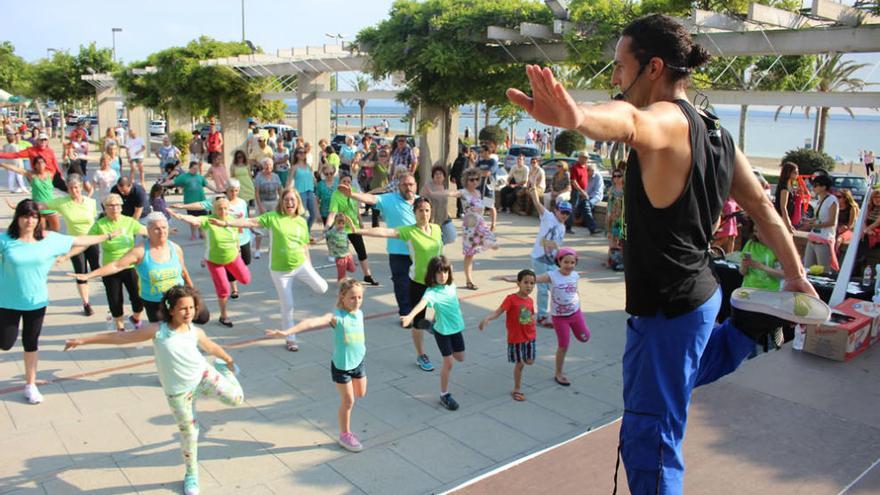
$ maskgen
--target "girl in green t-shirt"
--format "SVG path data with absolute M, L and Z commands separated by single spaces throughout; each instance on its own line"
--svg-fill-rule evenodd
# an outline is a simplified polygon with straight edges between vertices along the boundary
M 47 204 L 53 200 L 55 187 L 53 183 L 54 174 L 47 169 L 45 159 L 40 156 L 36 156 L 31 161 L 32 171 L 10 164 L 4 163 L 0 163 L 0 167 L 12 172 L 27 177 L 31 184 L 32 200 L 38 203 Z M 40 212 L 45 222 L 45 229 L 51 231 L 60 232 L 61 218 L 57 211 L 49 209 L 45 209 Z M 15 209 L 15 205 L 10 204 L 11 209 Z
M 212 203 L 212 215 L 205 217 L 199 217 L 177 213 L 171 209 L 167 210 L 170 216 L 192 226 L 200 228 L 206 233 L 208 246 L 207 255 L 205 264 L 211 276 L 221 313 L 219 323 L 227 327 L 232 327 L 234 323 L 228 318 L 227 309 L 227 301 L 231 294 L 230 275 L 237 281 L 245 285 L 249 284 L 251 280 L 251 274 L 240 253 L 239 236 L 240 229 L 226 225 L 218 225 L 211 222 L 212 218 L 220 222 L 225 222 L 233 217 L 228 216 L 230 204 L 228 198 L 219 195 Z
M 755 223 L 751 237 L 742 248 L 742 259 L 739 271 L 744 276 L 742 287 L 749 288 L 755 288 L 773 291 L 781 291 L 781 282 L 784 277 L 781 266 L 772 250 L 761 242 L 758 228 Z
M 303 331 L 328 327 L 332 328 L 334 341 L 331 362 L 331 376 L 340 395 L 341 403 L 338 412 L 340 435 L 338 441 L 341 446 L 347 450 L 358 453 L 363 448 L 356 435 L 351 431 L 350 424 L 351 414 L 356 398 L 365 397 L 367 386 L 364 360 L 366 351 L 363 320 L 361 305 L 363 301 L 363 287 L 361 282 L 351 278 L 346 278 L 340 282 L 335 311 L 321 316 L 304 320 L 286 330 L 266 330 L 266 335 L 273 337 L 286 337 Z

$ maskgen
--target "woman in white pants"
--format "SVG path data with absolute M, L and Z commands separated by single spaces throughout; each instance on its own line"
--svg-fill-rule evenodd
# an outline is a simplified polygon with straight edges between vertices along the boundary
M 282 191 L 277 207 L 274 211 L 268 211 L 254 218 L 244 219 L 210 220 L 217 225 L 230 226 L 242 228 L 264 228 L 269 231 L 270 241 L 270 274 L 278 294 L 281 307 L 283 329 L 294 326 L 294 279 L 298 279 L 306 284 L 316 293 L 326 293 L 329 284 L 313 269 L 308 249 L 310 240 L 308 224 L 303 217 L 304 209 L 299 195 L 295 189 L 288 187 Z M 287 337 L 286 347 L 290 351 L 298 351 L 295 333 Z

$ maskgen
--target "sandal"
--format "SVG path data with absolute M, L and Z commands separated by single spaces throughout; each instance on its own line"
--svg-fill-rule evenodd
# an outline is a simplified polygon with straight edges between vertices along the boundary
M 239 298 L 239 294 L 238 291 L 233 291 L 232 293 L 231 291 L 230 298 L 233 299 L 237 299 Z
M 521 402 L 526 400 L 524 394 L 520 392 L 516 391 L 511 393 L 511 395 L 514 401 L 519 401 Z
M 286 347 L 287 350 L 291 352 L 297 352 L 299 349 L 297 342 L 287 342 Z
M 467 282 L 466 284 L 466 288 L 469 290 L 478 290 L 478 287 L 474 284 L 471 282 Z
M 231 328 L 233 327 L 233 323 L 230 319 L 226 318 L 219 318 L 218 322 L 222 325 Z
M 555 382 L 560 385 L 566 387 L 570 386 L 571 384 L 564 376 L 562 380 L 559 379 L 559 377 L 554 377 Z
M 537 324 L 544 328 L 554 328 L 553 324 L 551 319 L 547 317 L 543 317 L 538 320 Z

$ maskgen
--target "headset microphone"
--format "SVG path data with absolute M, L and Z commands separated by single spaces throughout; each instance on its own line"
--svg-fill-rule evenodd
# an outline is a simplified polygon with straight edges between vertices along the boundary
M 626 95 L 638 80 L 642 74 L 647 64 L 641 64 L 637 75 L 633 81 L 629 84 L 627 88 L 620 92 L 616 94 L 612 97 L 612 100 L 619 101 L 624 101 Z

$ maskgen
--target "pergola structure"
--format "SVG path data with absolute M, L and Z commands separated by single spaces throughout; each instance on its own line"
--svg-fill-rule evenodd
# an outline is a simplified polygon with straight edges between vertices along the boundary
M 714 55 L 724 57 L 763 55 L 793 55 L 880 52 L 880 18 L 828 0 L 813 0 L 809 14 L 799 14 L 751 3 L 747 15 L 741 18 L 696 9 L 691 16 L 680 20 L 694 35 L 695 39 Z M 364 91 L 330 91 L 330 74 L 334 72 L 364 71 L 370 62 L 366 55 L 340 45 L 325 45 L 317 47 L 282 49 L 273 54 L 256 54 L 203 61 L 202 65 L 223 65 L 234 69 L 241 77 L 268 79 L 268 90 L 262 94 L 265 99 L 298 99 L 298 130 L 306 141 L 314 142 L 330 135 L 330 101 L 337 99 L 388 99 L 397 95 L 399 90 Z M 568 61 L 569 50 L 574 48 L 564 41 L 564 35 L 575 26 L 568 19 L 567 2 L 560 0 L 544 0 L 556 18 L 551 25 L 521 23 L 517 29 L 489 25 L 478 40 L 515 63 L 559 64 Z M 841 92 L 829 93 L 809 92 L 725 91 L 709 90 L 703 92 L 713 103 L 748 105 L 790 105 L 869 108 L 880 106 L 880 92 Z M 450 163 L 455 149 L 445 149 L 445 143 L 457 142 L 458 114 L 453 114 L 454 121 L 448 126 L 453 134 L 448 141 L 442 134 L 447 126 L 439 109 L 423 108 L 422 117 L 434 123 L 420 139 L 422 170 L 428 170 L 437 163 Z M 573 90 L 573 94 L 578 101 L 603 101 L 608 99 L 609 93 L 603 90 Z M 228 143 L 243 137 L 244 130 L 234 126 L 221 107 L 221 118 Z M 613 44 L 604 49 L 609 59 L 613 53 Z

